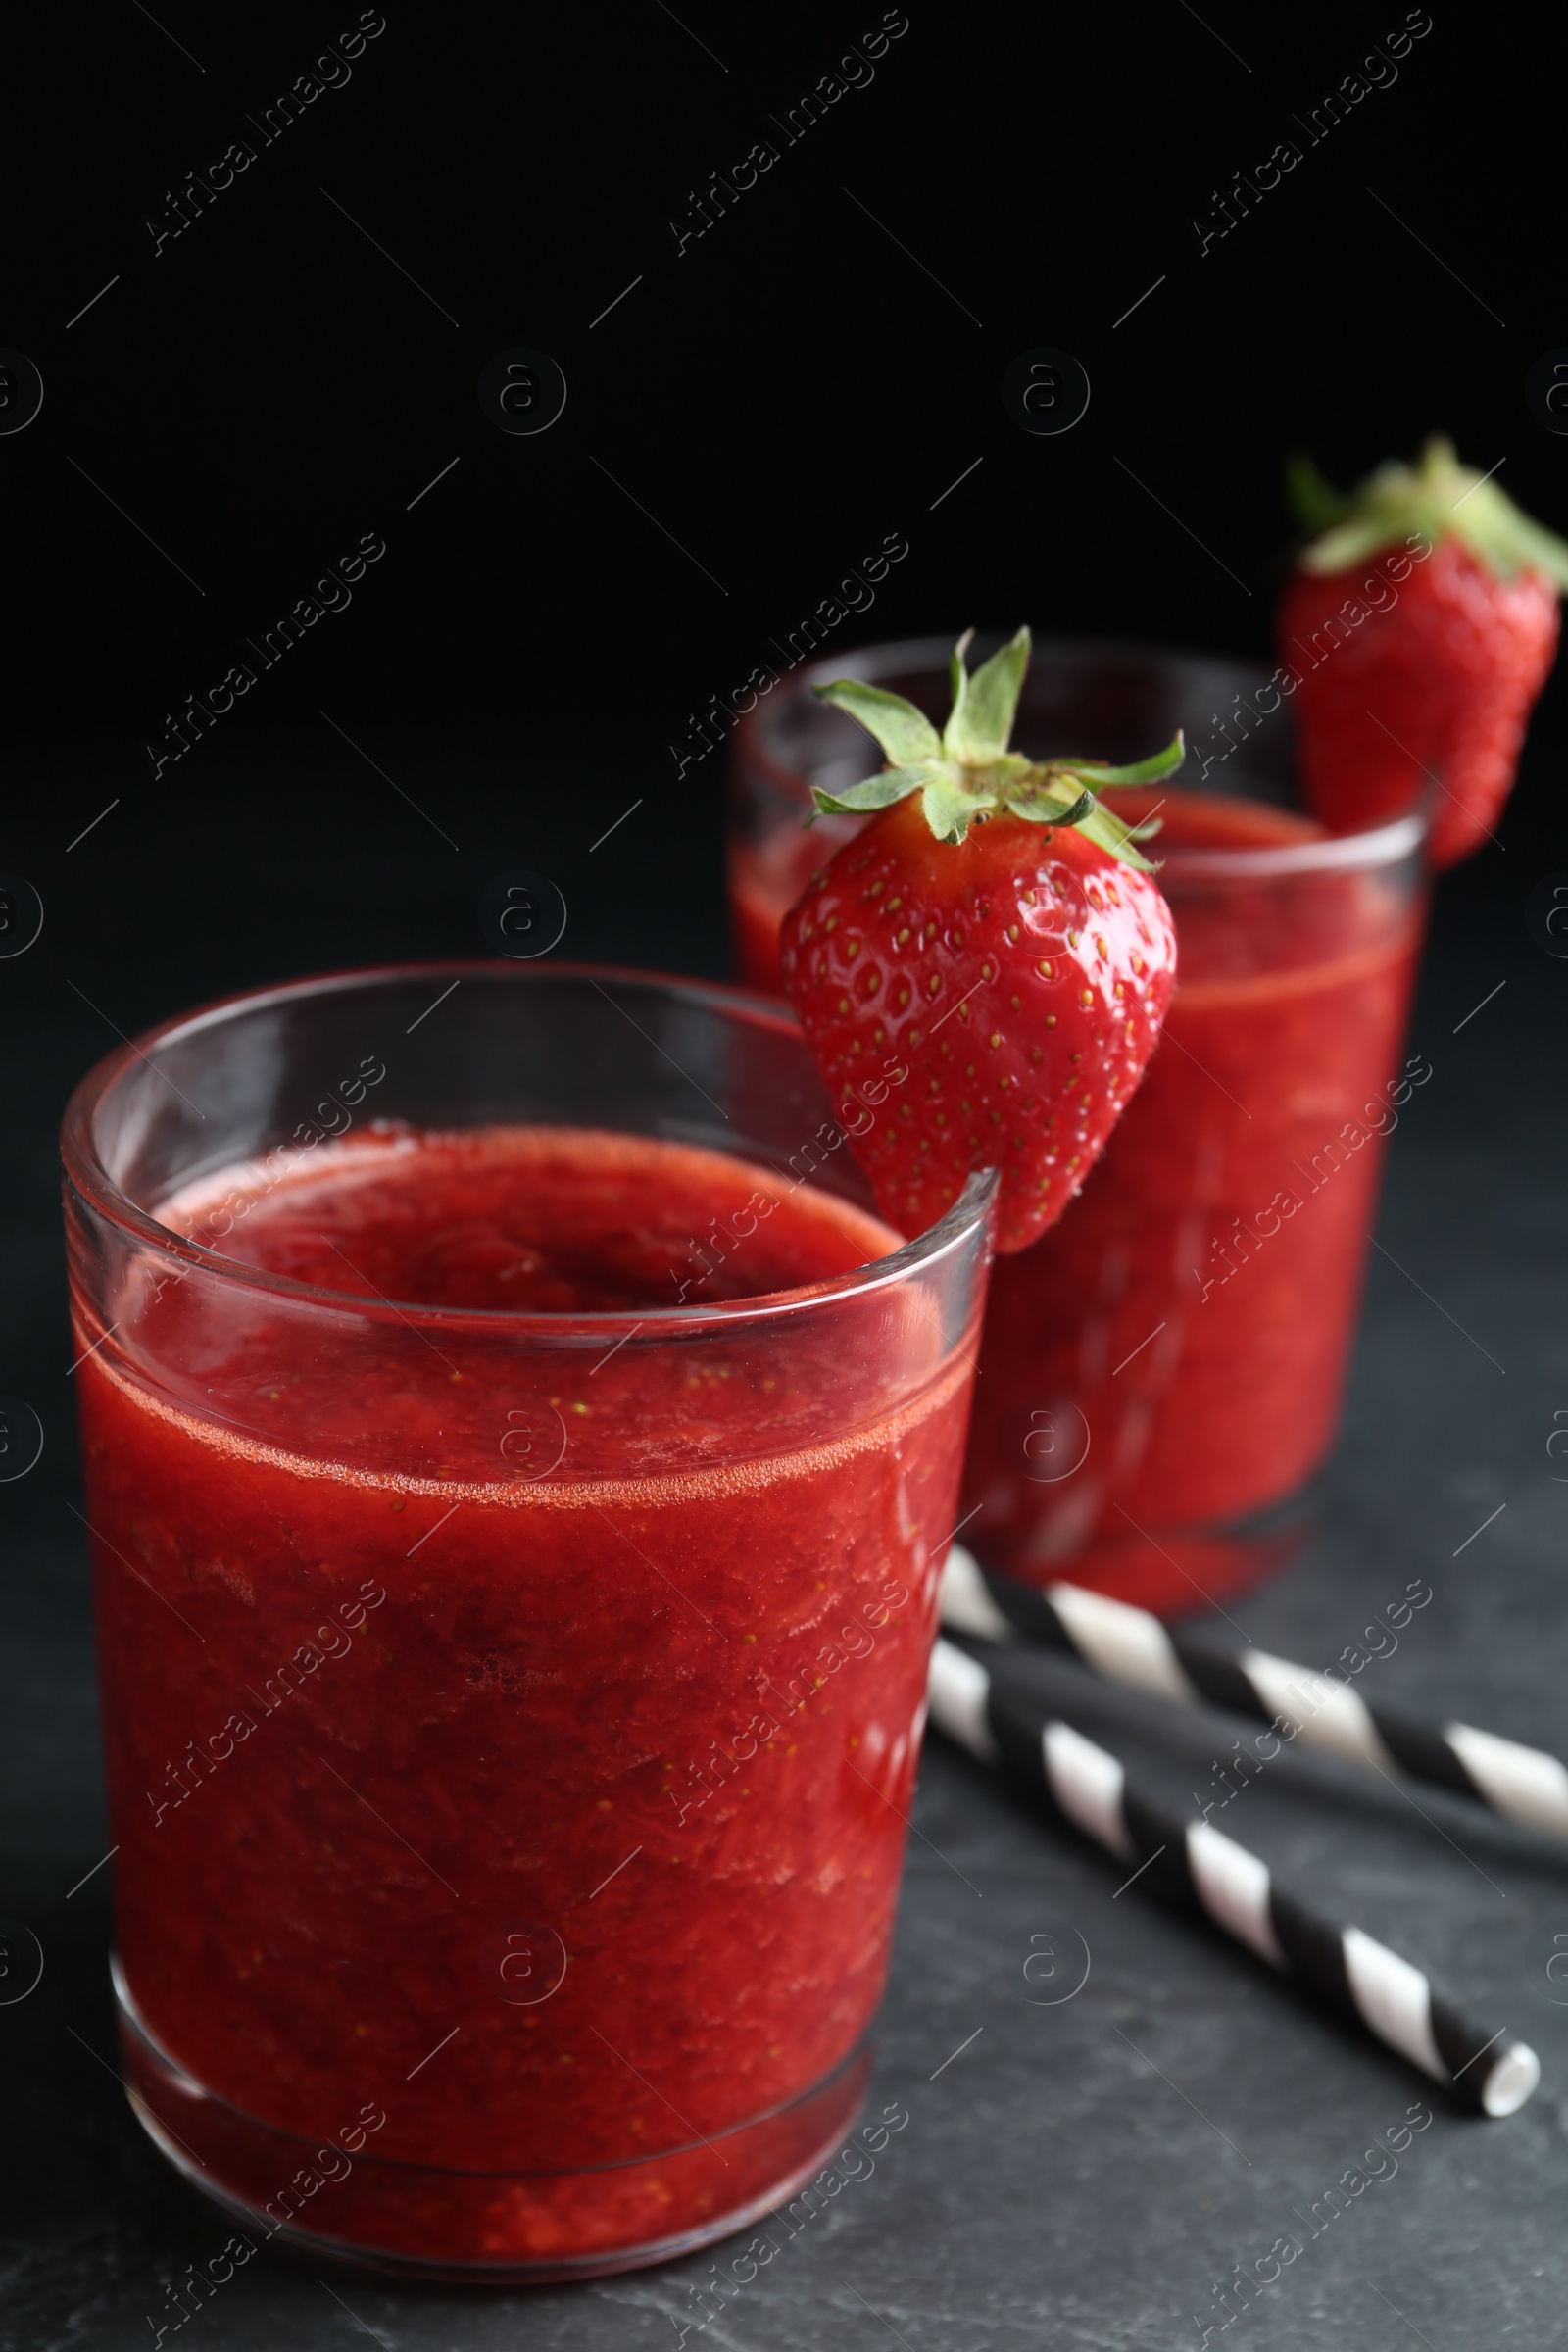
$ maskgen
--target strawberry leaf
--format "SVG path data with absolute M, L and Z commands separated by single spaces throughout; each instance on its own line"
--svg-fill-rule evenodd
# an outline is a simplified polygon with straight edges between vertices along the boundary
M 1308 456 L 1298 451 L 1291 456 L 1287 466 L 1287 496 L 1299 523 L 1308 532 L 1317 533 L 1342 520 L 1351 510 L 1352 500 L 1328 482 Z
M 950 658 L 950 682 L 951 708 L 943 738 L 943 750 L 953 757 L 953 740 L 967 698 L 968 680 L 965 659 L 975 631 L 970 627 L 957 641 Z
M 904 698 L 859 680 L 842 679 L 812 689 L 820 700 L 846 711 L 870 733 L 895 763 L 940 758 L 943 746 L 935 728 L 919 710 Z
M 1408 536 L 1406 522 L 1414 522 L 1417 529 L 1425 526 L 1416 520 L 1413 508 L 1409 516 L 1381 514 L 1357 514 L 1323 531 L 1301 555 L 1301 567 L 1315 574 L 1333 574 L 1355 567 L 1369 557 Z
M 934 769 L 924 787 L 922 801 L 923 814 L 932 833 L 939 840 L 954 844 L 962 844 L 974 815 L 997 806 L 993 797 L 971 794 L 945 769 Z
M 1014 814 L 1026 821 L 1048 826 L 1077 824 L 1094 806 L 1094 794 L 1086 789 L 1077 791 L 1063 779 L 1043 780 L 1037 777 L 1009 796 L 1007 805 Z
M 1068 760 L 1054 763 L 1070 776 L 1082 779 L 1094 787 L 1135 785 L 1163 779 L 1181 766 L 1185 758 L 1184 732 L 1178 729 L 1170 744 L 1161 751 L 1141 761 L 1121 766 L 1112 766 L 1098 762 Z
M 891 767 L 834 794 L 813 786 L 814 813 L 861 813 L 877 810 L 905 798 L 931 781 L 949 781 L 946 765 L 928 761 Z
M 1004 752 L 1009 738 L 1031 648 L 1030 631 L 1024 627 L 965 681 L 963 694 L 957 695 L 944 733 L 944 747 L 950 756 L 976 765 L 995 760 Z
M 1525 570 L 1543 571 L 1562 590 L 1568 591 L 1568 544 L 1519 510 L 1494 479 L 1460 464 L 1450 442 L 1438 435 L 1428 441 L 1415 466 L 1386 463 L 1334 510 L 1320 507 L 1304 516 L 1325 526 L 1298 555 L 1302 570 L 1323 576 L 1348 570 L 1389 546 L 1425 542 L 1425 552 L 1451 533 L 1499 578 L 1508 579 Z
M 1062 758 L 1038 762 L 1006 750 L 1031 652 L 1030 631 L 1024 626 L 970 676 L 964 662 L 974 632 L 962 634 L 951 655 L 953 706 L 942 737 L 912 703 L 861 680 L 842 679 L 813 689 L 818 698 L 846 711 L 870 733 L 890 757 L 888 769 L 835 793 L 813 786 L 814 813 L 870 814 L 919 792 L 925 821 L 936 840 L 960 845 L 973 822 L 1004 809 L 1041 826 L 1075 827 L 1121 861 L 1146 872 L 1154 870 L 1135 845 L 1157 827 L 1157 817 L 1135 829 L 1111 813 L 1096 797 L 1101 786 L 1145 784 L 1168 776 L 1185 758 L 1181 731 L 1164 750 L 1144 760 L 1123 766 Z
M 1033 812 L 1039 821 L 1069 827 L 1078 827 L 1097 806 L 1094 793 L 1087 788 L 1068 801 L 1045 802 Z
M 1472 510 L 1462 516 L 1455 513 L 1452 526 L 1494 570 L 1506 579 L 1519 569 L 1533 568 L 1544 571 L 1560 590 L 1568 588 L 1568 549 L 1563 540 L 1523 513 L 1490 481 L 1477 486 Z
M 1136 845 L 1138 834 L 1143 828 L 1134 829 L 1127 826 L 1102 803 L 1097 801 L 1088 815 L 1080 821 L 1078 828 L 1084 836 L 1113 856 L 1121 862 L 1145 872 L 1156 872 L 1156 866 L 1142 855 Z

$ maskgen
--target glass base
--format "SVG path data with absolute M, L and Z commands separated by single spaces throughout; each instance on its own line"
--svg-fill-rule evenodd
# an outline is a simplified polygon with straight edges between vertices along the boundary
M 864 2043 L 822 2080 L 785 2105 L 716 2134 L 653 2156 L 568 2172 L 471 2172 L 392 2162 L 311 2140 L 249 2116 L 207 2089 L 158 2043 L 137 2012 L 117 1961 L 112 1971 L 127 2087 L 133 2112 L 156 2146 L 185 2179 L 242 2226 L 222 2256 L 227 2276 L 271 2238 L 356 2267 L 409 2278 L 474 2285 L 538 2284 L 596 2277 L 671 2260 L 744 2229 L 794 2196 L 827 2163 L 859 2115 L 871 2072 L 871 2050 Z

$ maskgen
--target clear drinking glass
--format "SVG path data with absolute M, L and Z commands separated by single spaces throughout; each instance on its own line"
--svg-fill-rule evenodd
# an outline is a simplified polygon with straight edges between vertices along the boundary
M 785 1012 L 722 987 L 535 963 L 427 966 L 331 976 L 246 995 L 166 1024 L 98 1066 L 65 1117 L 66 1200 L 116 1877 L 115 1987 L 131 2103 L 165 2155 L 240 2219 L 224 2262 L 272 2233 L 386 2268 L 475 2280 L 581 2276 L 659 2259 L 736 2230 L 799 2187 L 849 2129 L 864 2092 L 866 2031 L 884 1982 L 943 1553 L 952 1529 L 987 1259 L 991 1180 L 975 1180 L 944 1221 L 906 1247 L 879 1224 L 799 1032 Z M 627 1311 L 517 1312 L 383 1298 L 366 1278 L 335 1290 L 240 1260 L 232 1234 L 361 1147 L 395 1157 L 422 1133 L 572 1129 L 725 1155 L 711 1219 L 682 1251 L 669 1302 Z M 887 1245 L 847 1273 L 747 1296 L 759 1227 L 806 1211 Z M 476 1246 L 458 1226 L 429 1237 L 435 1252 Z
M 1178 985 L 1144 1082 L 1064 1218 L 1026 1252 L 999 1259 L 992 1278 L 964 1485 L 965 1541 L 990 1567 L 1036 1585 L 1065 1577 L 1168 1611 L 1251 1581 L 1288 1558 L 1303 1523 L 1298 1499 L 1336 1429 L 1386 1138 L 1429 1067 L 1396 1069 L 1423 928 L 1425 816 L 1419 808 L 1362 834 L 1327 837 L 1296 815 L 1288 690 L 1254 666 L 1129 645 L 1044 641 L 1036 646 L 1014 735 L 1020 749 L 1128 761 L 1186 729 L 1190 759 L 1179 776 L 1142 795 L 1117 795 L 1128 814 L 1159 808 L 1165 830 L 1149 846 L 1178 928 Z M 840 788 L 880 764 L 878 750 L 845 714 L 814 702 L 809 685 L 842 674 L 861 676 L 909 697 L 939 721 L 947 706 L 947 641 L 930 638 L 818 662 L 760 703 L 734 730 L 729 865 L 737 965 L 752 986 L 777 989 L 776 925 L 814 868 L 865 820 L 831 816 L 803 831 L 812 782 Z

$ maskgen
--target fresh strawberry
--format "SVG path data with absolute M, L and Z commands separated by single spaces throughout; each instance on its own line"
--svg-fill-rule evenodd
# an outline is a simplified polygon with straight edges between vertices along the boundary
M 1427 780 L 1434 785 L 1430 857 L 1441 869 L 1469 855 L 1490 834 L 1511 788 L 1529 712 L 1551 666 L 1558 631 L 1558 595 L 1568 584 L 1568 545 L 1524 515 L 1493 481 L 1458 464 L 1450 443 L 1434 438 L 1416 467 L 1385 465 L 1349 499 L 1329 488 L 1303 460 L 1293 468 L 1293 489 L 1304 523 L 1318 527 L 1282 598 L 1277 619 L 1280 659 L 1300 676 L 1296 701 L 1306 798 L 1315 814 L 1337 831 L 1364 828 L 1412 806 Z
M 1006 749 L 1030 650 L 1026 629 L 970 676 L 964 636 L 953 656 L 954 710 L 941 736 L 915 707 L 880 689 L 848 679 L 816 690 L 866 727 L 895 764 L 836 797 L 816 790 L 817 810 L 882 811 L 819 871 L 783 922 L 783 981 L 885 1217 L 909 1234 L 924 1230 L 951 1206 L 970 1170 L 1001 1168 L 995 1246 L 1005 1252 L 1026 1248 L 1074 1197 L 1142 1075 L 1172 993 L 1176 948 L 1171 915 L 1135 840 L 1154 825 L 1128 829 L 1095 799 L 1094 786 L 1149 782 L 1172 772 L 1184 756 L 1180 733 L 1164 753 L 1129 768 L 1064 759 L 1036 763 Z

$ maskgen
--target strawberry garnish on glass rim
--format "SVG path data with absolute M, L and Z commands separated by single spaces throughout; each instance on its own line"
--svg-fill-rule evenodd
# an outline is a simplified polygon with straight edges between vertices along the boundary
M 1551 665 L 1558 635 L 1558 598 L 1568 586 L 1568 545 L 1520 511 L 1494 480 L 1459 464 L 1448 440 L 1432 438 L 1415 466 L 1385 464 L 1349 497 L 1330 487 L 1304 458 L 1293 462 L 1289 489 L 1309 538 L 1281 599 L 1277 621 L 1280 656 L 1299 681 L 1295 701 L 1306 803 L 1337 832 L 1366 827 L 1402 811 L 1430 787 L 1430 858 L 1439 869 L 1459 861 L 1490 836 L 1511 789 L 1529 713 Z
M 905 1232 L 921 1232 L 953 1204 L 971 1170 L 999 1168 L 996 1248 L 1020 1250 L 1056 1219 L 1077 1192 L 1143 1073 L 1169 1001 L 1175 970 L 1174 925 L 1139 841 L 1158 829 L 1158 818 L 1129 827 L 1096 795 L 1106 787 L 1149 784 L 1172 773 L 1185 756 L 1181 733 L 1155 756 L 1125 767 L 1067 757 L 1036 761 L 1007 749 L 1031 645 L 1023 629 L 970 676 L 964 659 L 973 631 L 961 638 L 952 659 L 953 710 L 941 734 L 914 705 L 876 686 L 846 678 L 814 691 L 865 726 L 890 759 L 883 771 L 836 794 L 814 789 L 815 810 L 872 815 L 872 823 L 837 851 L 785 918 L 780 939 L 784 983 L 884 1217 Z

